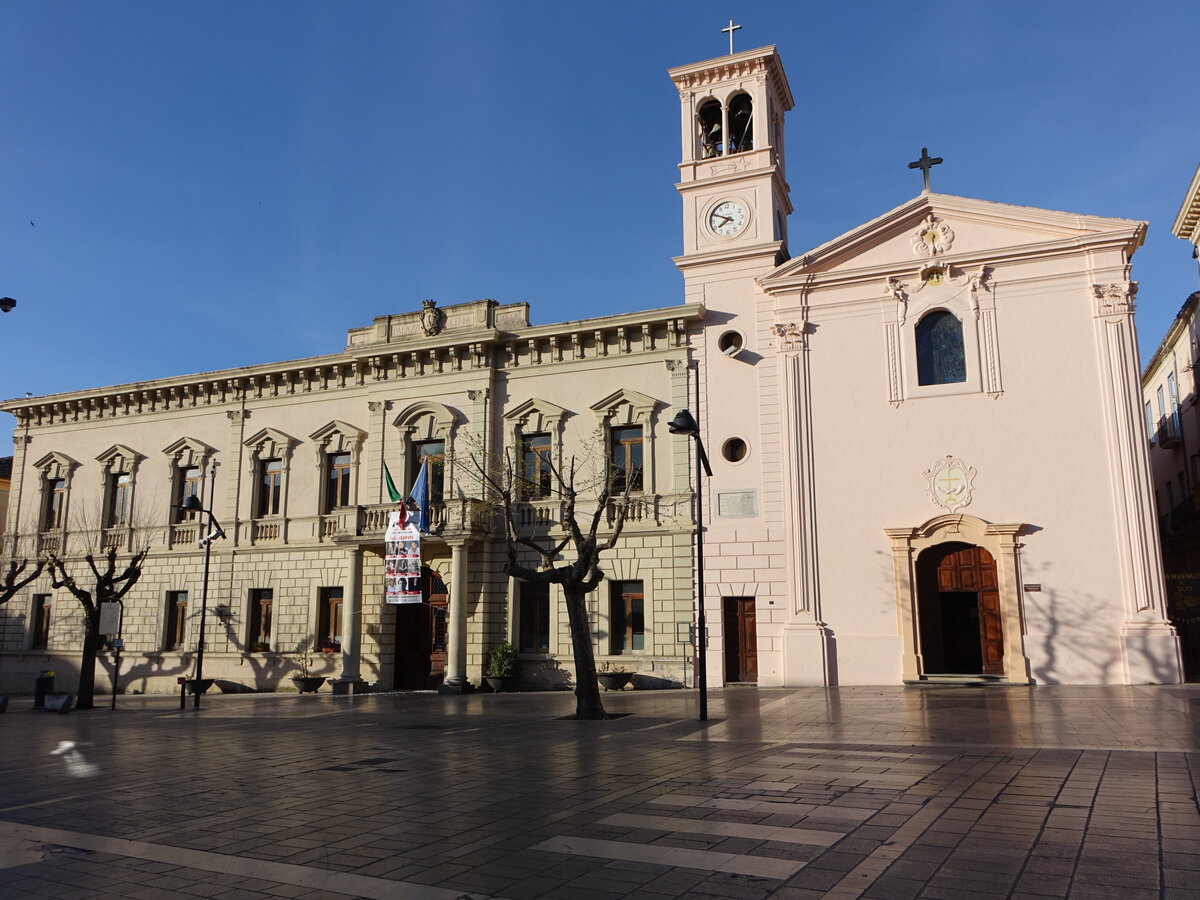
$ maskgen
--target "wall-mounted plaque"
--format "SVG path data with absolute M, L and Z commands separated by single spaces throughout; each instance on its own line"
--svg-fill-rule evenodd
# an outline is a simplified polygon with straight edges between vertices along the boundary
M 717 516 L 723 518 L 746 518 L 758 516 L 757 497 L 757 491 L 752 489 L 737 491 L 723 491 L 717 493 Z

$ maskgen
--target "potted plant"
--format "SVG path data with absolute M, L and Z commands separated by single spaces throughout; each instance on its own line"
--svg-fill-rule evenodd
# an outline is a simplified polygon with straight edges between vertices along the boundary
M 502 641 L 489 651 L 484 675 L 487 682 L 494 692 L 511 691 L 519 676 L 520 670 L 520 660 L 516 649 L 509 641 Z
M 316 693 L 325 682 L 326 677 L 313 675 L 311 669 L 313 658 L 311 650 L 306 646 L 293 656 L 300 670 L 300 674 L 292 676 L 292 681 L 300 693 Z
M 605 691 L 614 690 L 622 690 L 631 682 L 634 672 L 615 666 L 611 661 L 605 661 L 597 666 L 597 680 Z

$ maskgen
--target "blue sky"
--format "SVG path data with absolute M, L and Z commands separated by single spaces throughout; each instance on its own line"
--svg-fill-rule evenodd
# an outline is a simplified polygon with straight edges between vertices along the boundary
M 797 101 L 787 132 L 793 254 L 817 245 L 919 194 L 921 175 L 906 168 L 924 146 L 947 161 L 933 171 L 934 190 L 1002 202 L 1150 221 L 1149 239 L 1134 260 L 1144 361 L 1199 278 L 1187 245 L 1168 232 L 1200 155 L 1194 64 L 1200 2 L 1032 2 L 724 3 L 440 2 L 72 2 L 5 0 L 0 15 L 0 292 L 18 299 L 17 310 L 0 318 L 0 398 L 35 395 L 339 351 L 348 329 L 436 298 L 443 305 L 484 297 L 532 303 L 536 323 L 681 303 L 683 280 L 670 260 L 680 249 L 678 100 L 665 69 L 720 55 L 728 48 L 720 29 L 732 15 L 741 25 L 737 49 L 777 44 Z

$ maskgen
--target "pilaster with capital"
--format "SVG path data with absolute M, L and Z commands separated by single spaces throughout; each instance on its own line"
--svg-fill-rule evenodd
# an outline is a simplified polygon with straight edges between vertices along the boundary
M 391 401 L 381 400 L 374 400 L 367 403 L 369 415 L 369 451 L 367 455 L 366 489 L 360 488 L 360 495 L 367 503 L 376 504 L 385 502 L 383 468 L 387 429 L 387 414 L 392 406 Z
M 251 415 L 250 410 L 241 407 L 225 411 L 230 424 L 230 449 L 236 457 L 225 471 L 225 503 L 222 521 L 227 522 L 226 531 L 229 535 L 229 546 L 233 547 L 239 545 L 242 515 L 239 516 L 241 492 L 242 474 L 246 449 L 244 445 L 246 423 Z
M 1094 325 L 1114 496 L 1114 522 L 1126 622 L 1121 634 L 1127 678 L 1139 680 L 1150 656 L 1144 647 L 1150 642 L 1174 644 L 1178 660 L 1177 639 L 1166 618 L 1166 598 L 1160 539 L 1155 518 L 1152 480 L 1146 448 L 1148 440 L 1147 427 L 1142 411 L 1136 331 L 1133 320 L 1137 283 L 1125 282 L 1092 285 Z
M 815 508 L 808 335 L 805 325 L 788 322 L 774 325 L 773 332 L 777 338 L 782 414 L 784 495 L 795 500 L 786 505 L 786 524 L 789 549 L 788 564 L 791 569 L 789 582 L 792 592 L 790 610 L 792 617 L 820 623 L 818 566 L 816 554 Z
M 29 447 L 33 440 L 29 433 L 30 418 L 26 417 L 19 420 L 18 428 L 14 431 L 13 446 L 12 477 L 10 488 L 9 501 L 3 526 L 3 534 L 10 537 L 9 554 L 15 558 L 19 556 L 20 522 L 26 475 L 26 459 Z M 34 509 L 34 515 L 27 516 L 32 533 L 31 538 L 36 541 L 36 533 L 40 526 Z M 0 549 L 3 549 L 5 542 L 0 539 Z

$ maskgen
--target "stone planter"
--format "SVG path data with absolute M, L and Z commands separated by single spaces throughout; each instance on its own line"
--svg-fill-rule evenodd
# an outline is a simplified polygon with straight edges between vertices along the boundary
M 485 679 L 493 692 L 497 693 L 504 692 L 514 692 L 518 680 L 518 676 L 485 676 Z
M 215 682 L 215 679 L 209 678 L 204 678 L 199 681 L 199 693 L 204 694 L 210 689 Z M 194 678 L 186 682 L 188 694 L 197 694 L 197 682 Z
M 615 690 L 619 691 L 624 689 L 631 682 L 634 672 L 601 672 L 596 674 L 598 682 L 605 691 Z
M 299 693 L 317 693 L 326 680 L 324 676 L 293 676 L 292 680 L 296 687 Z

